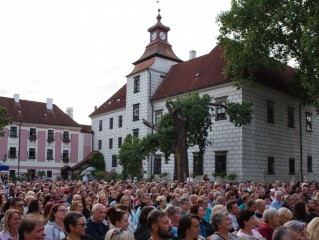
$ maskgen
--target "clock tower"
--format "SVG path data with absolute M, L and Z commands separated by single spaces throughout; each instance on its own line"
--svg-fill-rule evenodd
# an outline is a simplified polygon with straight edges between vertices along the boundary
M 161 21 L 162 18 L 160 14 L 160 9 L 158 9 L 158 14 L 156 18 L 158 22 L 147 30 L 150 34 L 150 41 L 146 48 L 146 49 L 142 57 L 132 64 L 136 65 L 144 61 L 152 58 L 157 56 L 160 57 L 177 62 L 182 62 L 175 54 L 172 49 L 172 46 L 169 44 L 168 39 L 168 33 L 170 30 L 170 28 L 162 24 Z

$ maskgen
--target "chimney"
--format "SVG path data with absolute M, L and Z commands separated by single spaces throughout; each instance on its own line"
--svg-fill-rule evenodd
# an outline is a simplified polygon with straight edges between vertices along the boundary
M 19 103 L 19 94 L 14 94 L 14 97 L 13 95 L 15 102 L 15 103 Z
M 53 108 L 53 99 L 51 98 L 47 98 L 47 104 L 46 102 L 47 110 L 52 110 Z
M 191 50 L 189 53 L 189 60 L 196 58 L 196 51 L 195 50 Z
M 71 107 L 67 108 L 66 111 L 67 115 L 73 119 L 73 108 Z
M 94 106 L 94 111 L 97 110 L 97 106 Z

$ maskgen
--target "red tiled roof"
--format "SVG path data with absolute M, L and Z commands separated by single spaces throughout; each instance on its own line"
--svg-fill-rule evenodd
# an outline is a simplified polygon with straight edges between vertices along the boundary
M 80 124 L 80 127 L 82 127 L 81 132 L 84 133 L 92 133 L 92 129 L 91 125 L 86 125 Z
M 151 58 L 153 59 L 150 59 L 144 62 L 140 63 L 135 66 L 133 70 L 129 75 L 133 74 L 148 68 L 153 65 L 154 61 L 155 63 L 155 58 Z
M 88 116 L 91 117 L 92 117 L 105 113 L 118 109 L 123 108 L 126 106 L 126 84 L 121 88 L 111 97 L 98 108 L 92 113 Z
M 184 93 L 193 91 L 224 83 L 229 82 L 229 80 L 225 80 L 223 73 L 223 69 L 226 65 L 225 61 L 221 56 L 222 51 L 220 47 L 215 47 L 209 54 L 184 62 L 174 65 L 168 73 L 163 81 L 151 99 L 155 100 Z
M 64 126 L 79 127 L 79 124 L 76 122 L 53 103 L 53 110 L 47 110 L 46 103 L 24 100 L 19 99 L 19 103 L 15 102 L 14 98 L 0 97 L 0 106 L 5 107 L 8 111 L 8 116 L 12 118 L 13 122 L 19 122 L 21 121 L 27 123 L 42 124 Z
M 160 99 L 202 89 L 225 83 L 230 82 L 230 79 L 225 79 L 223 72 L 227 62 L 222 57 L 222 49 L 217 45 L 209 54 L 184 62 L 174 65 L 168 73 L 163 81 L 153 96 L 152 100 Z M 293 73 L 293 68 L 286 66 L 284 73 L 278 68 L 261 68 L 256 74 L 256 82 L 260 83 L 269 87 L 277 89 L 281 91 L 288 92 L 288 87 L 287 83 L 288 79 Z
M 132 64 L 136 65 L 144 61 L 152 58 L 156 56 L 158 56 L 162 58 L 172 60 L 178 62 L 182 62 L 182 60 L 181 60 L 176 56 L 171 47 L 171 45 L 157 42 L 151 44 L 146 47 L 145 51 L 141 57 L 135 62 Z

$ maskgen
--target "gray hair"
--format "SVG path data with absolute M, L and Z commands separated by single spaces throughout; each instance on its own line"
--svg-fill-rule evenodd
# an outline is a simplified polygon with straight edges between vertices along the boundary
M 289 216 L 291 220 L 292 217 L 292 213 L 291 210 L 287 209 L 289 208 L 282 207 L 278 209 L 279 216 Z
M 286 222 L 283 226 L 287 227 L 297 232 L 298 233 L 300 233 L 304 231 L 307 226 L 305 222 L 303 222 L 296 220 L 293 220 Z
M 275 191 L 275 193 L 274 197 L 277 198 L 278 195 L 282 195 L 282 191 Z
M 221 224 L 222 220 L 224 220 L 224 218 L 229 216 L 229 214 L 227 210 L 225 209 L 221 209 L 223 210 L 218 211 L 212 216 L 211 221 L 213 227 L 215 231 L 218 231 L 219 230 L 219 226 L 217 225 Z
M 281 227 L 276 228 L 273 234 L 272 239 L 273 240 L 290 240 L 289 232 L 294 230 L 284 226 L 279 226 Z
M 100 207 L 105 207 L 103 204 L 97 203 L 95 204 L 94 204 L 91 211 L 92 211 L 92 213 L 96 212 Z
M 263 214 L 263 218 L 266 223 L 268 223 L 270 220 L 279 215 L 279 213 L 277 209 L 273 208 L 265 210 L 265 212 Z

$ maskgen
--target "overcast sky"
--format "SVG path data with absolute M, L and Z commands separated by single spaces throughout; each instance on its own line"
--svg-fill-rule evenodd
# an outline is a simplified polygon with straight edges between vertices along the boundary
M 230 0 L 162 0 L 158 2 L 153 0 L 6 0 L 0 0 L 0 96 L 11 97 L 15 94 L 20 94 L 20 99 L 46 102 L 46 98 L 52 98 L 54 103 L 64 111 L 69 107 L 74 107 L 74 120 L 81 124 L 92 124 L 88 115 L 93 112 L 95 106 L 100 106 L 121 87 L 125 84 L 126 80 L 125 76 L 131 72 L 133 68 L 132 62 L 140 58 L 149 42 L 149 34 L 146 30 L 156 23 L 157 9 L 161 8 L 162 23 L 172 29 L 168 34 L 168 40 L 177 56 L 183 60 L 188 60 L 190 50 L 195 50 L 198 56 L 206 54 L 216 46 L 216 39 L 218 35 L 217 14 L 230 8 Z

